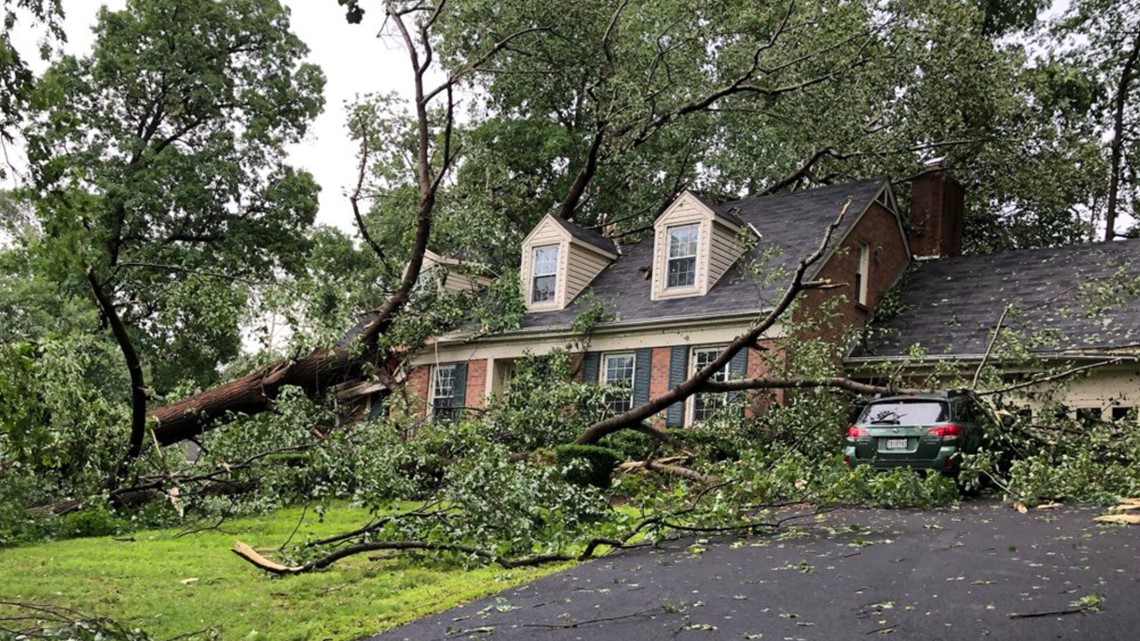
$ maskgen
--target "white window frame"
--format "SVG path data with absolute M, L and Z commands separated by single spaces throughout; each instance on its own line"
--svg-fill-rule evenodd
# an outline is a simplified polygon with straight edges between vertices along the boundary
M 603 354 L 599 374 L 599 384 L 604 385 L 614 385 L 615 383 L 609 380 L 609 364 L 611 359 L 628 358 L 630 362 L 628 381 L 628 396 L 622 399 L 611 398 L 607 394 L 606 403 L 612 412 L 619 414 L 632 408 L 634 389 L 638 364 L 635 352 L 617 352 L 609 354 Z M 617 408 L 617 401 L 621 401 L 621 409 Z
M 699 251 L 701 239 L 701 226 L 700 222 L 696 222 L 665 227 L 665 266 L 662 283 L 664 291 L 673 291 L 695 289 L 699 287 Z M 670 264 L 676 260 L 692 260 L 693 283 L 670 285 Z M 695 229 L 695 238 L 692 244 L 692 254 L 673 255 L 673 245 L 672 238 L 674 233 L 683 230 L 691 229 Z
M 558 267 L 562 249 L 560 244 L 556 243 L 533 247 L 531 255 L 531 266 L 527 297 L 531 305 L 557 305 L 558 293 Z M 553 278 L 553 285 L 551 289 L 551 298 L 542 300 L 535 300 L 537 278 Z M 539 271 L 539 252 L 552 249 L 554 253 L 551 269 L 549 273 Z
M 856 273 L 856 291 L 858 304 L 864 306 L 868 306 L 869 294 L 870 250 L 869 244 L 861 243 L 858 247 L 858 263 Z
M 434 365 L 431 370 L 428 410 L 429 417 L 435 420 L 453 420 L 457 409 L 454 404 L 455 397 L 456 369 L 456 364 Z M 445 371 L 450 372 L 450 393 L 446 396 L 440 395 L 440 374 Z M 450 399 L 446 408 L 437 407 L 437 402 L 443 399 Z M 444 408 L 447 412 L 446 417 L 440 414 Z
M 686 425 L 691 426 L 701 423 L 718 410 L 728 405 L 728 393 L 724 392 L 693 394 L 686 404 Z M 724 351 L 724 347 L 716 346 L 691 347 L 689 355 L 689 375 L 696 374 L 704 365 L 698 365 L 698 353 L 711 354 L 711 358 L 707 358 L 704 364 L 716 359 Z M 725 364 L 723 369 L 713 374 L 709 380 L 724 382 L 730 379 L 731 360 Z M 702 404 L 701 410 L 704 415 L 698 419 L 698 401 Z M 719 408 L 708 411 L 714 404 Z

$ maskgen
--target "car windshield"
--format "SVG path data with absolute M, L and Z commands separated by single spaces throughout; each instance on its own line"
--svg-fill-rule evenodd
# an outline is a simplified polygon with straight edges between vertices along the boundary
M 859 423 L 864 424 L 917 425 L 934 423 L 948 420 L 948 409 L 946 403 L 935 401 L 892 401 L 880 403 L 874 403 L 867 406 L 860 418 Z

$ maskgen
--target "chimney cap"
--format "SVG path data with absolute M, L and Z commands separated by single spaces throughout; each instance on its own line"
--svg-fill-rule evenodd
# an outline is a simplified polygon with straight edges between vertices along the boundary
M 946 159 L 943 155 L 938 157 L 932 158 L 923 162 L 923 165 L 926 171 L 942 170 L 946 170 Z

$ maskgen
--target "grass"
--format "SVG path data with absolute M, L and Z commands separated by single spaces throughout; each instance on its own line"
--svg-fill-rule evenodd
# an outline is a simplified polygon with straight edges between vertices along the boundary
M 303 514 L 299 507 L 262 516 L 226 521 L 220 528 L 181 536 L 178 529 L 136 532 L 128 542 L 106 537 L 77 539 L 0 549 L 0 600 L 68 607 L 86 616 L 104 616 L 141 629 L 157 640 L 213 629 L 225 640 L 335 641 L 356 639 L 553 572 L 566 564 L 506 571 L 496 566 L 467 570 L 420 559 L 394 557 L 372 562 L 364 555 L 345 559 L 324 572 L 271 579 L 229 551 L 236 538 L 259 548 L 276 546 L 285 541 Z M 341 507 L 330 510 L 322 523 L 309 511 L 293 541 L 336 533 L 359 526 L 369 518 L 365 511 Z M 0 605 L 0 617 L 12 613 Z

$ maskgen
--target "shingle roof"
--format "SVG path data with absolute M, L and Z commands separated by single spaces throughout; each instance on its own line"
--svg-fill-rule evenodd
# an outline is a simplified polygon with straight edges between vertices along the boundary
M 567 231 L 574 237 L 582 241 L 598 248 L 610 254 L 617 254 L 617 246 L 614 241 L 592 230 L 584 228 L 574 223 L 562 219 L 556 216 L 550 216 L 551 220 L 558 224 Z
M 621 322 L 673 319 L 697 319 L 762 311 L 784 289 L 786 279 L 762 280 L 743 267 L 772 250 L 776 250 L 763 269 L 766 274 L 778 270 L 790 275 L 801 260 L 817 248 L 828 225 L 833 222 L 847 199 L 853 199 L 848 214 L 832 238 L 837 242 L 884 185 L 885 179 L 871 179 L 862 181 L 764 197 L 732 201 L 720 204 L 717 208 L 753 225 L 762 235 L 753 251 L 727 271 L 705 296 L 652 301 L 650 283 L 641 270 L 652 265 L 653 237 L 621 247 L 621 256 L 595 278 L 592 284 L 563 310 L 526 313 L 522 325 L 524 329 L 568 327 L 586 307 L 583 301 L 596 298 Z
M 1140 296 L 1115 300 L 1127 283 L 1140 287 L 1140 240 L 1122 241 L 949 258 L 920 263 L 902 283 L 900 293 L 901 312 L 891 318 L 874 322 L 868 342 L 853 349 L 851 357 L 888 357 L 905 355 L 911 345 L 921 344 L 930 356 L 979 356 L 985 353 L 997 322 L 1007 304 L 1015 305 L 1003 323 L 1004 331 L 1042 333 L 1053 339 L 1032 347 L 1036 352 L 1086 351 L 1140 347 Z

